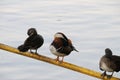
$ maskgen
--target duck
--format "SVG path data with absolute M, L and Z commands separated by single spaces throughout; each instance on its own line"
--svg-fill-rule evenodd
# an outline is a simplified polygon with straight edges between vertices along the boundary
M 68 56 L 72 51 L 74 51 L 78 52 L 78 50 L 76 50 L 76 48 L 72 45 L 72 41 L 66 37 L 66 35 L 61 32 L 57 32 L 54 36 L 54 40 L 52 42 L 50 46 L 50 49 L 51 53 L 55 55 L 56 57 L 57 55 L 56 61 L 60 61 L 59 58 L 59 57 L 63 57 L 62 58 L 61 62 L 63 62 L 64 56 Z
M 38 48 L 39 48 L 43 45 L 44 41 L 43 37 L 39 34 L 37 32 L 35 28 L 31 28 L 29 29 L 28 29 L 27 33 L 28 37 L 24 42 L 24 44 L 23 44 L 19 46 L 18 45 L 18 50 L 23 52 L 27 52 L 29 49 L 31 53 L 37 53 Z M 35 50 L 35 52 L 31 51 L 34 50 Z
M 101 57 L 99 64 L 99 66 L 100 70 L 104 71 L 101 75 L 103 79 L 106 75 L 109 80 L 113 75 L 114 72 L 119 72 L 120 70 L 120 56 L 114 55 L 113 54 L 111 50 L 112 49 L 106 48 L 105 51 L 105 55 Z M 112 72 L 112 74 L 111 75 L 107 75 L 107 72 Z

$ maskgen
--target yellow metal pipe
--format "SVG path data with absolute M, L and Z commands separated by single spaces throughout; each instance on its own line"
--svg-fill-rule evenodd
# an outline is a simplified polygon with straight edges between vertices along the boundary
M 85 68 L 79 66 L 66 62 L 61 62 L 61 63 L 56 61 L 55 59 L 52 59 L 48 57 L 42 55 L 32 54 L 28 52 L 21 52 L 17 49 L 4 44 L 1 44 L 0 42 L 0 49 L 15 53 L 21 55 L 28 57 L 29 57 L 39 60 L 50 63 L 51 64 L 52 64 L 66 68 L 74 71 L 82 73 L 87 75 L 101 79 L 103 79 L 101 77 L 101 73 L 95 71 Z M 109 80 L 120 80 L 120 78 L 113 77 Z M 107 80 L 106 76 L 103 80 Z

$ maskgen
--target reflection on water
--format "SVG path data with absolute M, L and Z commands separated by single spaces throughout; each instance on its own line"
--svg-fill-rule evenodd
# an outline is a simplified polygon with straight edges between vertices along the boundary
M 107 47 L 111 48 L 114 54 L 119 55 L 119 50 L 120 46 L 118 45 L 120 40 L 119 36 L 120 32 L 120 13 L 119 9 L 120 5 L 120 1 L 118 0 L 103 0 L 69 0 L 34 0 L 36 1 L 30 0 L 19 0 L 21 1 L 15 0 L 2 0 L 0 3 L 0 17 L 1 15 L 0 22 L 0 35 L 1 37 L 0 42 L 3 43 L 16 47 L 21 44 L 22 44 L 25 39 L 27 36 L 26 32 L 28 28 L 32 27 L 36 28 L 39 34 L 43 35 L 45 40 L 45 44 L 40 48 L 38 52 L 43 55 L 49 56 L 50 57 L 55 58 L 55 56 L 51 54 L 49 50 L 49 46 L 52 40 L 53 40 L 53 36 L 56 32 L 60 31 L 64 33 L 71 39 L 72 39 L 73 43 L 79 51 L 79 53 L 73 52 L 69 55 L 70 56 L 65 57 L 65 61 L 91 69 L 95 70 L 99 72 L 100 72 L 98 65 L 99 60 L 102 55 L 104 55 L 104 49 Z M 42 79 L 47 80 L 51 80 L 55 79 L 60 80 L 76 79 L 76 80 L 80 79 L 85 80 L 95 80 L 97 79 L 91 77 L 58 67 L 42 62 L 40 62 L 36 60 L 27 58 L 4 51 L 0 51 L 1 56 L 0 57 L 0 79 L 5 80 L 27 80 L 25 79 L 34 80 L 38 80 Z M 120 77 L 119 73 L 115 73 L 114 76 Z

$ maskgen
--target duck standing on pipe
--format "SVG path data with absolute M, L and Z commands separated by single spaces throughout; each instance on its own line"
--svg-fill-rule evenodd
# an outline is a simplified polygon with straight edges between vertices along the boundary
M 63 33 L 59 32 L 58 32 L 54 35 L 54 39 L 50 46 L 50 50 L 53 54 L 57 56 L 56 60 L 59 61 L 59 57 L 63 57 L 62 58 L 61 62 L 63 62 L 64 56 L 66 56 L 70 54 L 73 50 L 78 52 L 72 44 L 71 40 L 66 37 Z
M 119 72 L 120 70 L 120 56 L 114 55 L 112 55 L 112 51 L 108 48 L 105 49 L 105 54 L 101 59 L 99 65 L 100 70 L 104 71 L 105 72 L 101 75 L 103 79 L 106 75 L 109 80 L 112 76 L 114 72 Z M 111 75 L 107 75 L 106 72 L 112 72 L 112 74 Z
M 37 32 L 35 28 L 31 28 L 27 30 L 29 31 L 27 33 L 29 37 L 25 40 L 24 44 L 23 44 L 18 47 L 19 51 L 25 52 L 29 50 L 30 50 L 31 53 L 37 53 L 37 49 L 41 47 L 43 45 L 44 41 L 43 37 L 41 35 L 37 34 Z M 32 50 L 35 50 L 35 52 L 32 52 Z

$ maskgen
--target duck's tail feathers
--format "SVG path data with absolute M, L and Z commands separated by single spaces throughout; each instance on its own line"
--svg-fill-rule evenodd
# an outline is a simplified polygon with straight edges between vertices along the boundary
M 18 50 L 24 52 L 28 51 L 29 49 L 29 47 L 23 45 L 19 45 L 21 46 L 18 46 Z
M 77 52 L 80 52 L 73 46 L 72 45 L 73 50 Z

